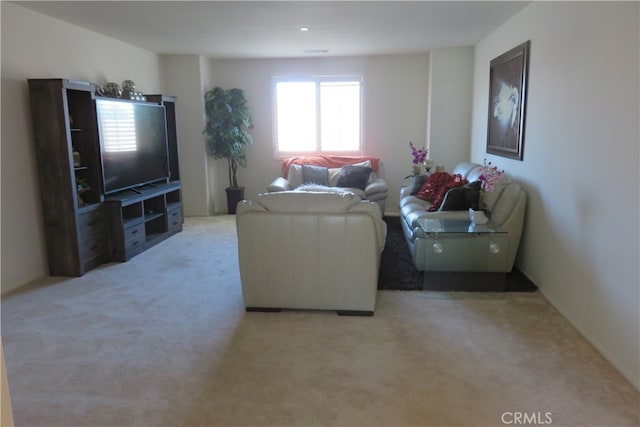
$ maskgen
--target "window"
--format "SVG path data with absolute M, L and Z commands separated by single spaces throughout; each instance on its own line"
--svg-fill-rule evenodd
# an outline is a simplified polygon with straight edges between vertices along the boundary
M 274 87 L 275 109 L 275 153 L 278 158 L 297 154 L 308 155 L 323 153 L 346 154 L 362 154 L 361 124 L 362 86 L 360 77 L 310 77 L 301 79 L 285 78 L 276 78 Z

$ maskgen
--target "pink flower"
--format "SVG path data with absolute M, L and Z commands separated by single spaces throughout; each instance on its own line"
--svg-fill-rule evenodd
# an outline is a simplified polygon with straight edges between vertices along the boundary
M 490 192 L 494 190 L 495 184 L 499 182 L 502 178 L 504 174 L 504 171 L 498 171 L 498 168 L 495 166 L 491 166 L 491 162 L 487 162 L 484 158 L 483 165 L 483 172 L 478 179 L 481 181 L 481 191 L 486 192 Z

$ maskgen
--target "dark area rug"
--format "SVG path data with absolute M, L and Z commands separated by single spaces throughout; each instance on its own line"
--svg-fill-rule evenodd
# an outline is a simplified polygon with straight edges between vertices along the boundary
M 424 290 L 424 273 L 417 271 L 413 263 L 410 251 L 405 240 L 399 217 L 385 215 L 384 219 L 387 225 L 387 236 L 385 246 L 381 258 L 378 289 L 383 290 Z M 533 283 L 521 272 L 516 268 L 506 276 L 506 292 L 531 292 L 537 290 L 537 286 Z

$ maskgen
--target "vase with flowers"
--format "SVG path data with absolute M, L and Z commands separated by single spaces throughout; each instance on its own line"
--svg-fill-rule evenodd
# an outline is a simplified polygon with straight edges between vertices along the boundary
M 428 150 L 424 147 L 417 149 L 414 144 L 410 140 L 409 145 L 411 149 L 412 159 L 412 176 L 417 176 L 421 174 L 422 166 L 424 165 L 427 171 L 431 168 L 427 166 L 427 162 L 432 167 L 431 159 L 427 159 L 428 155 Z
M 483 164 L 483 171 L 479 178 L 481 182 L 481 192 L 490 192 L 494 190 L 495 184 L 501 180 L 505 172 L 502 170 L 500 171 L 496 166 L 492 166 L 491 162 L 488 162 L 487 159 L 484 159 Z

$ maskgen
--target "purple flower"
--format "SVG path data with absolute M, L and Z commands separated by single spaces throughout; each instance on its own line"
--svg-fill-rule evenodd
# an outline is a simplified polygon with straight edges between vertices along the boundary
M 423 147 L 424 148 L 417 149 L 412 142 L 409 142 L 409 146 L 410 146 L 413 159 L 412 162 L 417 165 L 424 163 L 426 159 L 428 154 L 428 150 L 427 149 Z

